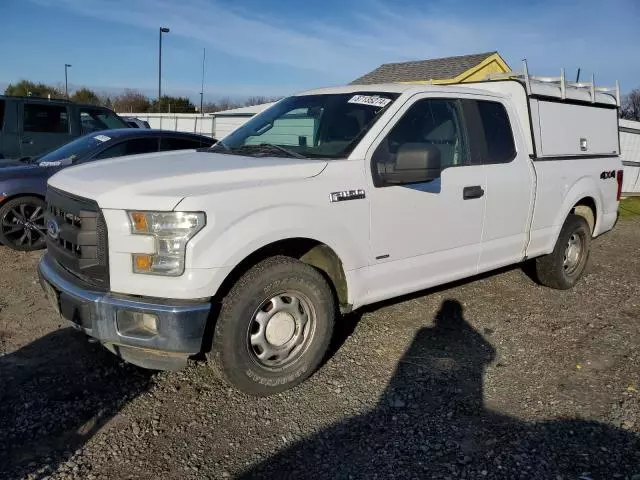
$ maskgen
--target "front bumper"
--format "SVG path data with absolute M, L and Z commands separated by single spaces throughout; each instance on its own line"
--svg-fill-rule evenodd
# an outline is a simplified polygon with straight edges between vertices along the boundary
M 188 357 L 201 351 L 203 338 L 211 307 L 210 302 L 203 300 L 196 301 L 168 300 L 156 298 L 127 296 L 95 291 L 81 286 L 81 281 L 57 266 L 55 261 L 46 253 L 41 259 L 39 265 L 39 274 L 40 282 L 57 312 L 87 334 L 101 343 L 112 352 L 129 362 L 145 368 L 164 370 L 176 370 L 185 365 Z M 154 315 L 157 320 L 157 332 L 153 334 L 138 335 L 119 332 L 117 319 L 121 315 L 134 312 Z

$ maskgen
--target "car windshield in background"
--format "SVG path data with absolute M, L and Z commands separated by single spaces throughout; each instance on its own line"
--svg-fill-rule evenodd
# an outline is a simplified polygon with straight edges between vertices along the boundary
M 70 163 L 82 157 L 100 145 L 110 140 L 109 136 L 102 134 L 90 134 L 79 138 L 56 149 L 44 155 L 38 159 L 38 163 L 60 162 L 67 159 Z
M 128 124 L 114 113 L 108 110 L 101 109 L 81 108 L 80 112 L 80 116 L 82 131 L 83 134 L 101 130 L 123 128 L 129 128 Z
M 234 132 L 212 147 L 212 151 L 233 154 L 253 156 L 287 156 L 301 158 L 343 158 L 347 156 L 384 111 L 400 94 L 387 92 L 361 92 L 357 93 L 308 95 L 288 97 L 258 115 Z

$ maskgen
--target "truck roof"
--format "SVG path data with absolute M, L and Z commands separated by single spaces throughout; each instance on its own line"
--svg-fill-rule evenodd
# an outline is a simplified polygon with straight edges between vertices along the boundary
M 296 96 L 305 95 L 332 94 L 363 92 L 385 92 L 394 93 L 431 92 L 454 93 L 466 93 L 475 92 L 481 94 L 487 94 L 486 90 L 472 86 L 464 84 L 438 85 L 424 84 L 414 84 L 387 83 L 383 84 L 349 85 L 320 88 L 297 93 Z M 503 96 L 500 92 L 489 92 L 496 96 Z
M 362 92 L 382 92 L 405 93 L 432 92 L 449 93 L 474 93 L 507 97 L 511 96 L 513 92 L 513 85 L 517 84 L 526 89 L 526 83 L 520 79 L 514 78 L 508 79 L 504 79 L 446 85 L 389 83 L 364 85 L 350 85 L 321 88 L 298 93 L 297 95 L 326 94 L 332 94 Z M 592 92 L 587 88 L 577 88 L 574 83 L 563 90 L 559 83 L 545 82 L 538 82 L 534 81 L 530 85 L 529 95 L 560 99 L 568 101 L 576 101 L 598 105 L 606 105 L 615 107 L 617 103 L 615 96 L 601 88 Z

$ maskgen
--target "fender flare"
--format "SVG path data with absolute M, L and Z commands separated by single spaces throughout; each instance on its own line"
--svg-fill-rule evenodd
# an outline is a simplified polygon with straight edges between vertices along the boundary
M 593 233 L 594 237 L 598 235 L 600 227 L 601 217 L 601 213 L 603 210 L 603 202 L 600 190 L 593 177 L 584 176 L 579 179 L 568 189 L 567 193 L 564 197 L 564 201 L 555 218 L 553 224 L 556 230 L 553 240 L 553 245 L 555 245 L 561 229 L 567 217 L 578 202 L 585 198 L 591 198 L 594 202 L 596 208 L 595 217 L 595 225 Z

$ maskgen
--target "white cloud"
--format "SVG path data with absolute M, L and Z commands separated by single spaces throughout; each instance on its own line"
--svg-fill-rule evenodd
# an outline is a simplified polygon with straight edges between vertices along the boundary
M 637 40 L 633 38 L 640 15 L 634 0 L 610 0 L 604 9 L 598 0 L 573 0 L 564 3 L 542 0 L 516 5 L 512 2 L 499 5 L 475 6 L 472 14 L 468 13 L 468 5 L 442 0 L 399 9 L 395 4 L 381 0 L 365 0 L 349 10 L 346 4 L 339 24 L 322 19 L 298 18 L 286 24 L 287 18 L 271 18 L 266 14 L 222 5 L 219 0 L 192 0 L 180 2 L 167 0 L 30 0 L 54 8 L 62 8 L 75 13 L 147 29 L 155 29 L 164 24 L 171 27 L 171 34 L 197 40 L 198 44 L 224 52 L 229 55 L 318 73 L 318 83 L 332 83 L 348 81 L 385 62 L 438 57 L 494 50 L 499 50 L 516 69 L 522 56 L 529 58 L 537 73 L 554 73 L 562 66 L 597 70 L 600 78 L 609 82 L 620 72 L 640 84 L 640 66 L 629 66 L 629 60 L 637 58 Z

